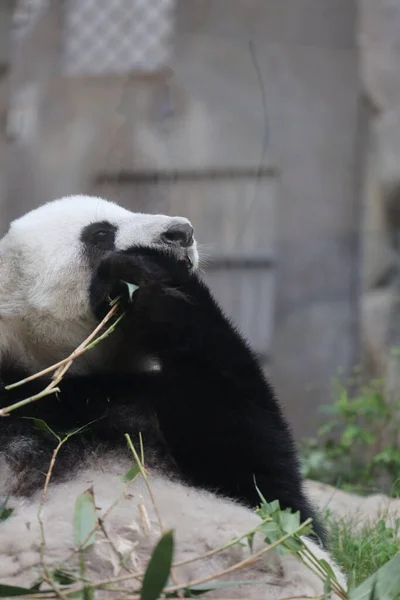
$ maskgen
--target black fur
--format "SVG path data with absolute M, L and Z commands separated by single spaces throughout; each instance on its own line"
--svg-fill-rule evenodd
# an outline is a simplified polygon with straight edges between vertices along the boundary
M 243 502 L 252 508 L 260 504 L 254 480 L 267 501 L 279 500 L 281 507 L 300 511 L 302 520 L 313 517 L 316 534 L 324 540 L 324 531 L 303 492 L 295 443 L 274 393 L 251 350 L 222 312 L 204 283 L 188 271 L 187 265 L 165 252 L 149 248 L 132 248 L 126 251 L 111 252 L 102 260 L 95 271 L 89 291 L 92 308 L 99 320 L 109 309 L 108 298 L 122 293 L 125 313 L 113 343 L 112 336 L 101 343 L 110 345 L 110 355 L 107 360 L 107 375 L 66 378 L 62 383 L 60 399 L 50 397 L 30 405 L 1 421 L 1 446 L 15 466 L 26 474 L 19 492 L 29 493 L 43 481 L 56 440 L 32 430 L 32 421 L 21 419 L 22 415 L 41 417 L 56 431 L 65 431 L 94 421 L 86 431 L 70 439 L 61 451 L 54 474 L 60 479 L 78 465 L 88 454 L 125 447 L 124 433 L 129 432 L 135 442 L 142 432 L 148 465 L 167 471 L 193 485 L 212 490 Z M 43 389 L 43 381 L 8 392 L 1 391 L 0 405 L 4 406 Z M 154 373 L 135 373 L 134 367 L 137 356 L 157 356 L 163 369 Z M 3 384 L 13 381 L 24 375 L 2 365 Z M 16 449 L 12 454 L 12 442 L 19 436 L 27 436 L 26 452 Z M 140 285 L 131 301 L 121 280 Z

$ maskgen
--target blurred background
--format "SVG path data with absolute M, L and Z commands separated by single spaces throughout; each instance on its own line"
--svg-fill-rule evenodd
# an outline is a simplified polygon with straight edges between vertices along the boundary
M 394 399 L 400 398 L 400 267 L 400 0 L 0 0 L 0 228 L 3 235 L 11 219 L 44 202 L 66 194 L 89 193 L 113 199 L 132 210 L 182 215 L 192 220 L 206 260 L 205 274 L 216 296 L 252 344 L 274 384 L 298 437 L 314 435 L 321 418 L 320 407 L 332 401 L 334 379 L 351 378 L 356 366 L 367 378 L 381 381 L 385 402 L 391 404 L 390 420 L 399 412 Z

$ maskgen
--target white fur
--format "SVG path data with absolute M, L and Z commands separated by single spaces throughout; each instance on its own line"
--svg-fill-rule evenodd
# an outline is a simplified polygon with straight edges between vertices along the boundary
M 34 370 L 44 367 L 67 355 L 90 333 L 94 325 L 88 305 L 87 290 L 90 275 L 88 266 L 81 259 L 80 231 L 90 222 L 107 220 L 117 225 L 116 247 L 121 250 L 132 244 L 153 245 L 163 230 L 175 220 L 187 222 L 184 218 L 133 213 L 99 198 L 75 196 L 49 203 L 14 222 L 0 244 L 0 361 L 5 350 Z M 175 561 L 188 560 L 226 543 L 257 525 L 260 521 L 253 512 L 231 501 L 172 482 L 158 474 L 152 474 L 150 481 L 164 527 L 174 529 L 176 542 Z M 45 557 L 48 566 L 76 567 L 76 558 L 65 562 L 73 549 L 73 513 L 76 496 L 93 485 L 96 504 L 101 515 L 125 488 L 119 477 L 130 465 L 119 457 L 103 456 L 100 463 L 88 465 L 67 483 L 50 485 L 43 513 L 45 532 Z M 87 550 L 87 575 L 95 579 L 106 579 L 119 573 L 120 566 L 109 541 L 123 553 L 130 552 L 131 564 L 140 571 L 144 569 L 153 547 L 160 535 L 156 515 L 143 481 L 139 479 L 132 487 L 131 494 L 122 499 L 105 521 L 108 539 L 98 532 L 96 543 Z M 42 492 L 37 492 L 33 499 L 12 500 L 16 512 L 0 525 L 0 582 L 21 586 L 30 585 L 36 580 L 40 565 L 40 530 L 37 514 Z M 291 554 L 281 557 L 271 551 L 244 571 L 235 571 L 230 578 L 257 580 L 258 584 L 217 590 L 213 595 L 218 597 L 275 599 L 300 595 L 317 596 L 323 593 L 323 584 Z M 250 555 L 247 545 L 237 545 L 206 560 L 190 563 L 175 570 L 175 578 L 183 584 L 229 567 Z M 7 480 L 12 480 L 13 474 L 0 455 L 0 495 L 6 492 Z M 308 541 L 314 552 L 332 563 L 326 553 Z M 146 507 L 151 531 L 146 532 L 142 503 Z M 254 551 L 262 547 L 263 541 L 260 536 L 255 542 Z M 192 249 L 192 259 L 197 266 L 196 245 Z M 91 367 L 89 363 L 81 363 L 86 370 Z
M 175 537 L 175 563 L 194 558 L 224 544 L 257 526 L 259 519 L 253 512 L 231 501 L 169 481 L 156 474 L 150 474 L 149 481 L 165 530 L 173 529 Z M 110 541 L 123 555 L 129 555 L 128 566 L 142 572 L 160 535 L 157 518 L 143 479 L 139 478 L 104 521 L 109 540 L 98 532 L 95 544 L 86 552 L 87 574 L 93 581 L 126 574 L 111 546 Z M 84 470 L 73 481 L 51 486 L 42 514 L 45 534 L 45 560 L 49 567 L 77 568 L 76 556 L 66 562 L 74 548 L 73 515 L 76 497 L 92 486 L 99 517 L 124 491 L 124 485 L 119 478 L 130 466 L 125 460 L 110 459 L 104 463 Z M 323 584 L 292 555 L 279 556 L 271 550 L 251 566 L 223 578 L 223 580 L 257 580 L 257 584 L 217 590 L 213 597 L 276 599 L 296 595 L 317 596 L 323 593 Z M 34 582 L 40 567 L 40 531 L 37 513 L 41 494 L 37 493 L 33 499 L 17 507 L 15 513 L 0 526 L 0 583 L 29 586 Z M 245 545 L 238 544 L 209 558 L 182 566 L 174 570 L 176 580 L 182 584 L 211 575 L 229 567 L 250 556 L 250 549 Z M 315 554 L 333 563 L 327 554 L 311 542 L 307 541 Z M 259 535 L 254 542 L 253 553 L 263 547 L 264 541 Z M 337 568 L 333 565 L 343 585 L 345 581 Z M 134 586 L 134 581 L 119 584 Z
M 0 242 L 0 358 L 5 349 L 14 356 L 24 360 L 26 366 L 34 370 L 39 370 L 67 356 L 93 329 L 95 324 L 90 312 L 87 293 L 90 277 L 89 266 L 82 258 L 82 245 L 80 235 L 83 228 L 93 222 L 107 220 L 118 228 L 115 243 L 117 249 L 122 250 L 134 244 L 150 246 L 159 245 L 160 234 L 174 223 L 188 223 L 187 218 L 134 213 L 104 199 L 82 195 L 63 198 L 46 204 L 26 214 L 12 223 L 8 232 Z M 76 362 L 71 369 L 90 369 L 97 360 L 97 349 Z M 195 267 L 199 261 L 195 242 L 189 251 Z

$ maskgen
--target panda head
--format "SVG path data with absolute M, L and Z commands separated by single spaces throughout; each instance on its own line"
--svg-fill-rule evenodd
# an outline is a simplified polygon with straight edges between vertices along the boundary
M 20 360 L 27 369 L 43 368 L 66 356 L 92 331 L 95 321 L 90 308 L 88 290 L 94 266 L 94 259 L 109 251 L 126 249 L 134 245 L 167 248 L 179 257 L 187 260 L 189 269 L 196 270 L 198 266 L 198 254 L 192 226 L 186 218 L 134 213 L 104 199 L 81 195 L 62 198 L 43 205 L 11 223 L 9 230 L 0 242 L 0 364 L 5 355 L 13 361 Z

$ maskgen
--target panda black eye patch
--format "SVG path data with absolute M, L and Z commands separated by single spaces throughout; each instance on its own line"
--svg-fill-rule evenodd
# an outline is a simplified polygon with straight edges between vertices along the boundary
M 106 251 L 111 251 L 115 249 L 115 238 L 117 227 L 106 221 L 91 223 L 82 230 L 81 236 L 81 240 L 85 245 L 89 249 L 94 247 Z

